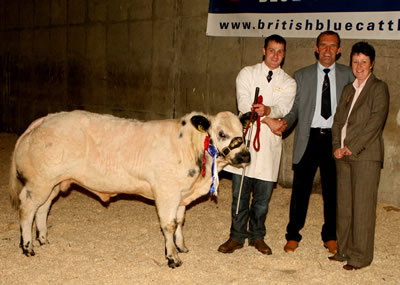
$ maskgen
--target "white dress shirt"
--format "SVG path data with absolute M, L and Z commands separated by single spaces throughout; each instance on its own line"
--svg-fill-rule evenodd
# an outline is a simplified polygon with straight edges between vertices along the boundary
M 359 79 L 355 79 L 353 83 L 353 87 L 355 88 L 355 94 L 354 94 L 350 109 L 347 117 L 346 122 L 343 127 L 341 131 L 341 148 L 345 147 L 344 146 L 344 142 L 346 135 L 348 120 L 355 103 L 357 100 L 367 81 L 370 75 L 365 79 L 365 81 L 364 82 L 360 84 L 358 80 Z
M 317 77 L 318 75 L 317 82 L 317 86 L 316 103 L 314 115 L 311 126 L 313 128 L 331 128 L 333 123 L 333 119 L 336 109 L 337 105 L 336 92 L 336 83 L 335 68 L 335 64 L 329 67 L 323 67 L 318 61 Z M 323 70 L 326 68 L 330 69 L 328 75 L 330 83 L 331 113 L 332 114 L 327 120 L 321 116 L 321 111 L 322 91 L 322 87 L 325 75 L 325 73 Z

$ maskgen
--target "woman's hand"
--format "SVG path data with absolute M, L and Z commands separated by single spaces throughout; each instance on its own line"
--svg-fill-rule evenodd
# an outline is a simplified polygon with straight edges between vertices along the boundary
M 353 154 L 352 153 L 348 147 L 347 146 L 343 146 L 345 147 L 337 149 L 334 152 L 334 156 L 336 159 L 340 159 L 345 156 L 349 156 Z

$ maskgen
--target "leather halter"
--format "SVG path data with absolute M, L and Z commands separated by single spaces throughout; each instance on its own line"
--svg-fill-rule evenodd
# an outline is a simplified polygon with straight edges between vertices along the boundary
M 241 137 L 236 137 L 232 139 L 229 145 L 229 146 L 223 148 L 221 152 L 220 150 L 220 153 L 224 158 L 229 155 L 232 150 L 239 147 L 243 144 L 243 138 Z

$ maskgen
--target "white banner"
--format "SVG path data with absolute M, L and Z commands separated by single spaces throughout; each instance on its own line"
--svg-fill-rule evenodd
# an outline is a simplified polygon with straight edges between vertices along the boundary
M 344 0 L 328 0 L 312 2 L 305 0 L 298 0 L 290 2 L 281 0 L 274 3 L 265 1 L 211 0 L 208 17 L 207 30 L 207 36 L 248 37 L 263 37 L 273 34 L 279 34 L 285 37 L 314 38 L 322 31 L 329 30 L 338 32 L 342 38 L 353 39 L 367 39 L 400 40 L 400 0 L 393 1 L 374 2 L 377 0 L 363 0 L 371 4 L 370 6 L 365 3 L 364 10 L 357 11 L 358 7 L 363 7 L 357 1 L 353 2 L 346 1 L 347 5 L 343 5 Z M 336 11 L 324 12 L 325 8 L 334 2 L 338 3 Z M 365 6 L 376 11 L 367 10 Z M 297 13 L 293 11 L 302 11 Z

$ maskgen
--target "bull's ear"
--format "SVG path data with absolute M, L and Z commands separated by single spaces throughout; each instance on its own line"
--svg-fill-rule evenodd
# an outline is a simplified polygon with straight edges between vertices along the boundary
M 210 125 L 210 121 L 205 117 L 200 115 L 196 115 L 191 118 L 191 122 L 194 127 L 201 132 L 205 132 L 209 129 Z
M 257 119 L 258 114 L 255 112 L 254 112 L 252 120 L 252 122 L 250 122 L 250 120 L 252 112 L 251 111 L 244 114 L 240 114 L 239 118 L 241 123 L 242 123 L 243 128 L 246 129 L 248 127 L 249 123 L 251 124 L 255 122 Z

